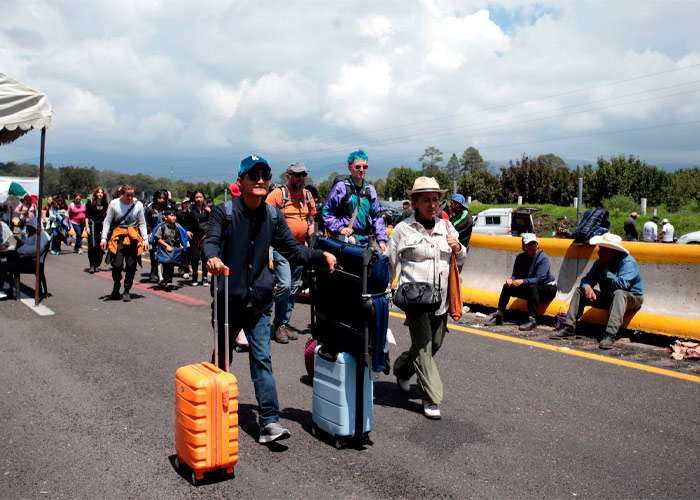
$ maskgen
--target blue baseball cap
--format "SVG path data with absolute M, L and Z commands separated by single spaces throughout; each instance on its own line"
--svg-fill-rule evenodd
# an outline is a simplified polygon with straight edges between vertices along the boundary
M 251 155 L 241 160 L 239 168 L 238 177 L 242 177 L 242 175 L 248 172 L 255 166 L 259 164 L 266 166 L 268 170 L 271 170 L 269 163 L 263 158 L 259 156 L 255 155 Z
M 464 196 L 460 194 L 454 194 L 450 199 L 455 202 L 458 203 L 468 210 L 469 208 L 467 204 L 466 205 L 466 200 Z

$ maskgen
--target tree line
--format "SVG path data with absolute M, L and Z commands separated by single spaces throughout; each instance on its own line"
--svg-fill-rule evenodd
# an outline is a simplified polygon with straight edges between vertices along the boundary
M 497 169 L 483 158 L 476 147 L 468 147 L 459 158 L 454 152 L 445 164 L 444 152 L 429 146 L 418 159 L 421 163 L 420 170 L 402 166 L 392 168 L 385 179 L 375 179 L 373 183 L 381 199 L 406 200 L 406 190 L 411 188 L 416 178 L 420 176 L 435 177 L 451 196 L 455 181 L 459 193 L 485 204 L 513 204 L 521 195 L 526 204 L 552 204 L 560 206 L 571 206 L 577 194 L 578 178 L 584 178 L 583 204 L 588 207 L 609 205 L 611 200 L 615 200 L 621 209 L 638 206 L 641 198 L 646 198 L 650 206 L 664 206 L 673 212 L 691 202 L 696 208 L 700 203 L 700 168 L 696 167 L 668 172 L 646 163 L 633 155 L 608 158 L 599 157 L 595 165 L 589 164 L 570 169 L 562 158 L 550 153 L 536 156 L 524 155 Z M 66 166 L 59 169 L 48 163 L 45 168 L 44 195 L 88 196 L 98 184 L 110 192 L 117 186 L 128 182 L 134 185 L 138 197 L 144 193 L 147 199 L 155 189 L 168 189 L 175 199 L 182 198 L 188 190 L 199 190 L 214 197 L 227 189 L 228 183 L 172 181 L 164 177 L 155 178 L 146 174 L 125 174 L 109 170 L 98 171 L 95 167 Z M 36 177 L 40 171 L 36 165 L 11 163 L 0 163 L 0 175 Z M 321 198 L 327 196 L 338 173 L 334 172 L 317 185 Z

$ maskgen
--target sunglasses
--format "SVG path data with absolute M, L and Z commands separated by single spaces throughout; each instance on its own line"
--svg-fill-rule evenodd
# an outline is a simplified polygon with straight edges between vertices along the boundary
M 353 166 L 356 170 L 360 170 L 360 169 L 364 170 L 368 170 L 369 166 L 368 164 L 354 164 Z
M 262 171 L 254 170 L 247 173 L 248 177 L 251 181 L 257 182 L 258 181 L 262 178 L 263 181 L 267 181 L 271 180 L 272 176 L 271 172 L 267 171 Z
M 304 172 L 299 173 L 293 172 L 291 172 L 291 176 L 292 175 L 296 177 L 302 177 L 306 178 L 308 174 Z

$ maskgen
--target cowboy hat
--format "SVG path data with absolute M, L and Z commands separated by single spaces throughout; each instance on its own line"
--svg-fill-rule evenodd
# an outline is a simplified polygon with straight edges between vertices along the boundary
M 622 238 L 620 236 L 610 233 L 605 233 L 602 235 L 594 236 L 589 240 L 590 245 L 597 245 L 628 254 L 631 252 L 621 245 Z
M 409 196 L 411 196 L 414 194 L 418 194 L 428 192 L 437 192 L 443 194 L 448 190 L 445 189 L 441 190 L 438 183 L 434 177 L 418 177 L 414 182 L 413 189 L 406 191 Z

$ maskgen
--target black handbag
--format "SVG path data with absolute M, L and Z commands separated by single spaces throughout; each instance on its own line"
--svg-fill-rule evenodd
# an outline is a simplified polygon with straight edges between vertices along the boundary
M 408 282 L 398 285 L 394 293 L 393 300 L 394 304 L 405 312 L 418 313 L 433 313 L 439 309 L 442 299 L 440 287 L 429 283 L 421 282 Z

